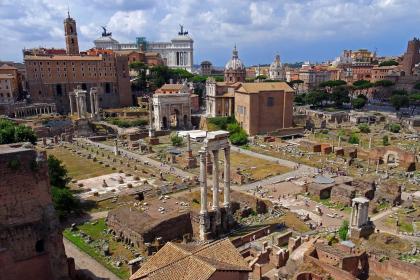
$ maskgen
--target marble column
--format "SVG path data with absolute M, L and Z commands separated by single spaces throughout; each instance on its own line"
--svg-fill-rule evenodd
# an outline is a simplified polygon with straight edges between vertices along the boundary
M 99 117 L 99 94 L 96 90 L 94 95 L 95 109 L 95 115 L 98 119 Z
M 95 115 L 94 97 L 94 92 L 92 90 L 92 88 L 89 94 L 90 96 L 90 100 L 91 114 L 92 119 Z
M 207 180 L 206 159 L 206 151 L 201 151 L 199 152 L 200 158 L 200 181 L 201 199 L 200 203 L 201 207 L 200 214 L 207 214 L 208 210 L 207 209 Z
M 80 109 L 81 111 L 80 104 L 80 96 L 78 95 L 75 96 L 76 106 L 78 117 L 79 118 L 81 118 L 81 113 Z
M 213 178 L 213 198 L 212 209 L 216 211 L 219 211 L 219 167 L 218 169 L 219 162 L 218 158 L 219 150 L 214 150 L 212 151 L 213 157 L 213 170 L 212 174 Z
M 224 150 L 224 206 L 226 209 L 227 211 L 230 207 L 230 147 L 226 147 Z

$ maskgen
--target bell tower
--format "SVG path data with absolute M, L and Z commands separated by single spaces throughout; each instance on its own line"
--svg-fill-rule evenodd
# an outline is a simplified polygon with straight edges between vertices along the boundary
M 64 29 L 65 33 L 66 49 L 66 53 L 69 55 L 79 55 L 78 36 L 77 38 L 76 21 L 72 18 L 71 18 L 69 13 L 68 12 L 68 16 L 64 21 Z

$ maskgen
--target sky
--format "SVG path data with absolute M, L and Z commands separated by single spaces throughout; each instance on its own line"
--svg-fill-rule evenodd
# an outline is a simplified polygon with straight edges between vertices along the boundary
M 0 60 L 22 61 L 22 48 L 45 47 L 65 48 L 64 40 L 63 21 L 69 7 L 70 13 L 77 23 L 80 50 L 85 50 L 93 47 L 93 40 L 101 36 L 101 26 L 106 26 L 113 34 L 113 38 L 121 42 L 134 42 L 136 37 L 144 36 L 150 41 L 167 41 L 176 36 L 182 23 L 194 41 L 194 63 L 198 64 L 204 60 L 210 60 L 215 66 L 222 66 L 230 59 L 232 47 L 236 44 L 241 58 L 246 65 L 270 63 L 278 52 L 283 62 L 294 62 L 305 61 L 318 62 L 335 59 L 344 49 L 354 49 L 365 48 L 377 51 L 379 55 L 399 55 L 403 53 L 409 39 L 420 36 L 420 0 L 355 0 L 349 1 L 333 0 L 153 0 L 19 0 L 0 0 Z

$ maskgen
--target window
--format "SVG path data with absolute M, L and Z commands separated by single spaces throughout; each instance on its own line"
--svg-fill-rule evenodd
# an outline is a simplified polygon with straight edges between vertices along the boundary
M 45 248 L 44 247 L 44 240 L 40 239 L 42 240 L 38 240 L 35 245 L 35 249 L 37 253 L 41 253 L 44 252 Z
M 267 106 L 269 107 L 273 107 L 274 105 L 274 97 L 268 97 L 267 102 Z
M 61 96 L 62 94 L 62 88 L 61 84 L 57 84 L 56 87 L 56 92 L 57 96 Z
M 105 86 L 105 93 L 110 93 L 111 91 L 111 87 L 110 83 L 106 83 Z

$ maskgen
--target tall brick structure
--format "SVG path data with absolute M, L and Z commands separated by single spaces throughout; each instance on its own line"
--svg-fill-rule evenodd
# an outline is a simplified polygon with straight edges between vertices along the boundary
M 409 41 L 408 43 L 407 50 L 403 57 L 402 66 L 401 66 L 406 76 L 411 76 L 413 73 L 414 66 L 418 63 L 420 63 L 420 41 L 418 38 L 414 38 L 414 39 Z
M 49 280 L 68 279 L 69 272 L 61 234 L 55 211 L 52 204 L 48 172 L 45 152 L 39 154 L 33 149 L 20 146 L 0 145 L 0 271 L 0 279 L 16 279 Z
M 89 92 L 91 88 L 96 87 L 102 96 L 99 101 L 99 107 L 104 109 L 120 107 L 131 106 L 133 102 L 132 98 L 128 63 L 128 55 L 124 53 L 116 53 L 111 50 L 90 50 L 86 52 L 79 52 L 76 25 L 76 21 L 69 17 L 64 20 L 64 25 L 66 48 L 66 53 L 58 52 L 51 54 L 47 52 L 39 52 L 40 49 L 24 50 L 24 59 L 27 76 L 27 87 L 32 101 L 39 103 L 55 103 L 57 112 L 63 114 L 70 113 L 69 93 L 73 92 L 78 86 Z M 89 100 L 87 107 L 90 108 Z

